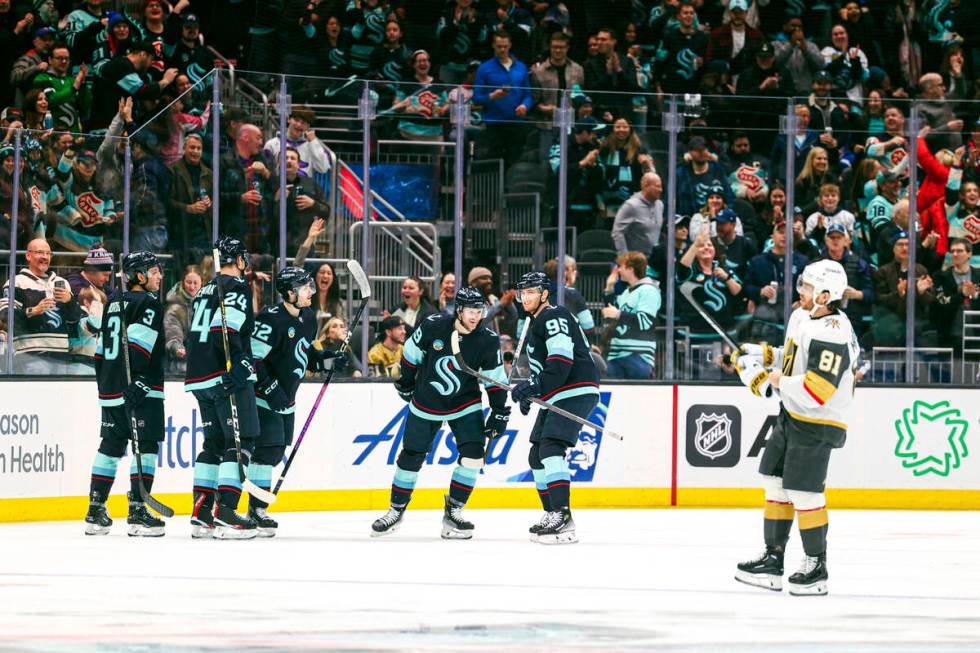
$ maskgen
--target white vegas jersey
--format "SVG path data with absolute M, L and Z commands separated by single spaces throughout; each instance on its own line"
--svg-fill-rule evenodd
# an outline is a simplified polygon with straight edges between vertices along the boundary
M 846 431 L 855 380 L 854 371 L 860 351 L 856 336 L 847 317 L 840 311 L 814 319 L 806 309 L 798 308 L 792 313 L 786 333 L 786 339 L 780 355 L 783 375 L 779 389 L 784 408 L 792 418 L 808 423 Z

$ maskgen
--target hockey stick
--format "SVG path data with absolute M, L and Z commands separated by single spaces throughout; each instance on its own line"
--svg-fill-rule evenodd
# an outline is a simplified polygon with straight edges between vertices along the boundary
M 359 289 L 362 300 L 349 326 L 347 335 L 338 351 L 344 352 L 348 350 L 354 329 L 358 324 L 364 311 L 368 304 L 371 296 L 370 282 L 357 260 L 349 259 L 347 263 L 348 269 Z M 285 464 L 272 494 L 277 495 L 281 488 L 293 461 L 318 408 L 328 386 L 332 379 L 335 367 L 331 367 L 314 403 Z
M 487 384 L 509 391 L 512 390 L 510 386 L 495 380 L 470 367 L 465 361 L 460 351 L 459 340 L 459 332 L 454 330 L 450 338 L 451 350 L 456 362 L 464 372 Z M 590 421 L 565 410 L 553 404 L 535 397 L 529 397 L 530 402 L 579 424 L 596 430 L 622 442 L 622 436 L 610 430 L 595 424 Z
M 126 407 L 124 409 L 129 413 L 132 442 L 132 449 L 137 467 L 139 493 L 142 500 L 157 513 L 167 518 L 173 517 L 175 513 L 173 509 L 154 498 L 146 489 L 143 483 L 143 467 L 139 445 L 138 426 L 134 408 Z M 120 255 L 121 286 L 120 295 L 120 330 L 127 386 L 132 383 L 131 376 L 128 335 L 127 331 L 128 327 L 125 298 L 126 280 L 122 264 L 123 255 Z
M 687 281 L 681 285 L 680 292 L 695 309 L 709 326 L 722 338 L 722 340 L 736 351 L 740 350 L 739 346 L 730 336 L 707 311 L 704 307 L 693 295 L 694 290 L 700 285 L 692 281 Z
M 511 370 L 507 380 L 508 384 L 510 384 L 513 377 L 514 373 L 518 366 L 518 362 L 523 349 L 526 338 L 531 326 L 531 317 L 529 314 L 525 319 L 526 322 L 514 354 Z
M 240 481 L 245 491 L 268 504 L 273 504 L 276 500 L 276 496 L 270 492 L 257 486 L 251 480 L 247 479 L 243 461 L 237 403 L 235 393 L 229 394 L 232 425 Z M 212 250 L 214 270 L 214 279 L 218 294 L 221 319 L 221 328 L 226 367 L 226 371 L 230 372 L 232 363 L 231 362 L 226 311 L 224 299 L 224 292 L 220 279 L 220 251 L 216 248 Z

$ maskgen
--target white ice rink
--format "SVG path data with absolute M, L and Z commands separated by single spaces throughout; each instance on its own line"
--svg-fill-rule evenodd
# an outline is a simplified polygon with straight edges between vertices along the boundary
M 665 652 L 980 651 L 980 520 L 971 512 L 831 511 L 829 552 L 830 596 L 801 598 L 744 586 L 731 579 L 735 563 L 761 551 L 761 510 L 581 510 L 576 512 L 580 544 L 552 548 L 527 542 L 524 531 L 539 516 L 529 511 L 470 511 L 478 533 L 473 541 L 440 541 L 440 512 L 411 510 L 400 533 L 376 540 L 366 536 L 374 512 L 281 513 L 279 537 L 245 542 L 191 541 L 187 517 L 171 519 L 166 538 L 142 541 L 125 536 L 125 518 L 117 516 L 113 534 L 103 538 L 84 537 L 80 521 L 0 525 L 0 651 L 297 651 Z M 795 531 L 787 559 L 787 573 L 794 572 L 802 554 Z

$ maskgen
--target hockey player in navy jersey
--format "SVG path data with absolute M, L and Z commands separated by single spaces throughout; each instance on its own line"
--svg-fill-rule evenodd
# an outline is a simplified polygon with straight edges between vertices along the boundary
M 185 391 L 193 392 L 198 402 L 204 431 L 203 448 L 195 460 L 192 538 L 251 539 L 257 535 L 256 524 L 249 518 L 236 512 L 241 490 L 229 397 L 234 395 L 237 405 L 242 453 L 247 459 L 259 434 L 258 416 L 253 385 L 256 379 L 251 349 L 251 337 L 254 325 L 251 290 L 242 277 L 249 264 L 248 251 L 239 239 L 224 236 L 215 245 L 219 254 L 220 274 L 199 290 L 193 302 L 188 340 Z M 226 314 L 231 367 L 227 370 L 222 330 L 222 319 L 216 283 L 221 283 Z M 221 497 L 215 502 L 216 491 Z
M 307 371 L 324 371 L 324 365 L 331 360 L 334 367 L 345 365 L 347 354 L 343 351 L 333 352 L 312 346 L 316 336 L 317 319 L 311 304 L 314 293 L 314 281 L 309 273 L 299 267 L 286 267 L 276 275 L 275 286 L 282 300 L 278 304 L 264 308 L 255 319 L 255 328 L 251 336 L 251 348 L 257 375 L 255 391 L 260 433 L 248 471 L 248 478 L 260 488 L 270 489 L 273 468 L 281 462 L 286 447 L 293 443 L 295 398 L 301 380 Z M 248 516 L 256 523 L 259 537 L 273 537 L 279 524 L 266 513 L 267 503 L 250 494 Z
M 486 387 L 491 409 L 485 424 L 479 381 L 457 367 L 450 345 L 452 332 L 460 332 L 460 352 L 469 366 L 502 383 L 507 382 L 498 335 L 481 324 L 487 308 L 485 297 L 476 288 L 464 287 L 455 294 L 454 315 L 436 314 L 423 321 L 405 345 L 401 362 L 401 375 L 394 385 L 398 393 L 409 405 L 401 450 L 397 459 L 389 511 L 372 524 L 372 537 L 397 531 L 413 492 L 418 474 L 438 432 L 444 422 L 448 422 L 454 436 L 459 456 L 445 500 L 442 534 L 443 539 L 468 539 L 473 537 L 474 525 L 463 518 L 462 511 L 473 489 L 484 462 L 485 445 L 506 430 L 510 409 L 506 404 L 506 391 L 492 386 Z
M 530 378 L 516 385 L 511 392 L 512 399 L 519 404 L 522 414 L 528 414 L 531 406 L 530 397 L 536 397 L 554 404 L 580 417 L 588 419 L 599 400 L 599 376 L 589 352 L 589 344 L 578 322 L 568 309 L 549 304 L 551 280 L 542 272 L 530 272 L 522 276 L 518 286 L 518 299 L 531 319 L 526 347 L 531 371 Z M 577 442 L 581 426 L 577 423 L 546 410 L 540 410 L 532 430 L 529 462 L 545 512 L 540 522 L 531 527 L 532 540 L 545 544 L 563 544 L 576 542 L 575 526 L 570 511 L 570 471 L 566 456 L 566 450 Z
M 115 476 L 117 465 L 126 450 L 127 442 L 132 438 L 130 412 L 135 414 L 143 473 L 139 478 L 135 457 L 131 465 L 129 501 L 128 532 L 130 536 L 158 537 L 164 535 L 164 522 L 151 514 L 141 499 L 140 482 L 148 491 L 152 487 L 159 443 L 164 440 L 164 418 L 163 385 L 165 340 L 162 336 L 163 308 L 158 295 L 162 278 L 162 268 L 156 256 L 149 252 L 139 251 L 128 254 L 122 262 L 127 278 L 127 290 L 113 295 L 104 313 L 95 355 L 95 366 L 102 417 L 101 442 L 92 468 L 89 509 L 85 519 L 87 535 L 106 535 L 113 524 L 105 505 Z M 121 331 L 125 327 L 128 341 L 130 370 L 127 376 Z

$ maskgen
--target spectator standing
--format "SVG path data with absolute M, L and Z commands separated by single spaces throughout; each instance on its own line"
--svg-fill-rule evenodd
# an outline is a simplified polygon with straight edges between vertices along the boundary
M 571 130 L 572 138 L 568 141 L 566 151 L 562 152 L 556 143 L 551 147 L 550 164 L 553 174 L 558 174 L 562 158 L 567 158 L 567 224 L 577 228 L 579 233 L 592 228 L 596 221 L 598 210 L 597 195 L 602 183 L 602 170 L 599 164 L 600 150 L 596 142 L 595 130 L 598 125 L 594 117 L 586 116 L 577 119 Z
M 774 225 L 772 233 L 772 248 L 750 259 L 746 275 L 744 287 L 747 296 L 754 304 L 753 320 L 751 331 L 753 341 L 781 342 L 784 328 L 783 315 L 783 300 L 785 283 L 786 229 L 786 219 L 781 219 Z M 807 258 L 794 250 L 793 254 L 791 287 L 794 302 L 798 300 L 795 283 L 807 262 Z
M 454 315 L 454 304 L 456 288 L 456 281 L 455 274 L 451 272 L 447 272 L 442 275 L 439 286 L 439 295 L 436 302 L 436 308 L 441 314 Z
M 727 271 L 739 279 L 744 278 L 749 261 L 758 253 L 759 249 L 751 238 L 738 233 L 736 227 L 738 218 L 733 209 L 723 209 L 716 217 L 714 223 L 715 231 L 714 242 L 715 246 L 723 256 L 718 258 L 723 259 Z
M 859 238 L 864 251 L 868 252 L 873 264 L 878 264 L 878 257 L 877 253 L 881 234 L 893 221 L 894 208 L 901 195 L 901 181 L 895 173 L 889 170 L 883 170 L 876 175 L 877 193 L 871 200 L 863 217 L 858 220 L 857 227 Z
M 465 80 L 469 63 L 472 59 L 482 59 L 488 44 L 490 34 L 489 25 L 478 13 L 474 5 L 476 0 L 456 0 L 445 9 L 436 29 L 436 34 L 439 45 L 439 58 L 440 62 L 439 77 L 440 82 L 453 85 L 460 84 Z
M 262 154 L 262 132 L 256 125 L 247 123 L 239 128 L 234 148 L 222 156 L 220 176 L 221 233 L 242 233 L 248 252 L 265 253 L 272 251 L 270 228 L 272 223 L 268 218 L 270 211 L 270 202 L 275 188 L 271 181 L 273 164 Z
M 81 269 L 71 273 L 66 277 L 73 296 L 80 297 L 80 293 L 83 289 L 93 287 L 108 296 L 107 285 L 112 274 L 114 262 L 111 254 L 102 247 L 95 247 L 89 251 Z
M 681 0 L 677 15 L 678 24 L 674 27 L 666 30 L 661 51 L 658 55 L 660 85 L 663 92 L 680 94 L 697 92 L 701 71 L 708 48 L 708 36 L 695 25 L 696 13 L 693 0 Z
M 329 171 L 331 166 L 331 154 L 326 145 L 322 143 L 311 126 L 315 118 L 314 112 L 308 107 L 304 105 L 294 105 L 287 119 L 286 140 L 287 147 L 293 147 L 299 154 L 300 162 L 299 175 L 304 176 L 311 176 L 316 173 L 325 173 Z M 279 135 L 267 140 L 264 146 L 264 153 L 267 160 L 274 160 L 278 157 L 281 146 L 281 140 Z
M 869 64 L 867 55 L 858 47 L 851 47 L 848 32 L 844 25 L 839 24 L 833 26 L 831 30 L 831 45 L 825 46 L 821 52 L 824 58 L 826 72 L 832 79 L 835 95 L 845 94 L 850 101 L 859 104 L 863 101 L 863 84 L 869 73 Z
M 486 21 L 493 32 L 507 32 L 512 39 L 514 53 L 519 60 L 530 61 L 532 57 L 531 46 L 531 35 L 534 28 L 534 21 L 530 13 L 513 0 L 496 0 L 496 9 L 487 15 Z
M 101 77 L 96 81 L 89 129 L 106 129 L 118 110 L 119 100 L 128 97 L 134 98 L 134 108 L 138 108 L 136 121 L 139 122 L 153 114 L 148 113 L 146 102 L 152 107 L 161 96 L 162 90 L 171 84 L 178 74 L 177 68 L 169 68 L 163 73 L 159 82 L 153 81 L 148 73 L 156 55 L 154 45 L 147 41 L 133 44 L 127 54 L 113 59 L 103 68 Z
M 648 172 L 641 179 L 641 188 L 619 207 L 612 228 L 612 237 L 619 255 L 630 251 L 648 252 L 658 244 L 663 224 L 664 205 L 661 199 L 663 190 L 661 178 L 656 173 Z
M 197 260 L 210 250 L 212 241 L 211 234 L 212 223 L 211 214 L 212 170 L 202 163 L 203 140 L 199 134 L 190 134 L 184 139 L 183 157 L 169 168 L 170 181 L 168 233 L 173 251 L 191 260 Z
M 400 317 L 404 320 L 406 327 L 406 337 L 410 337 L 419 324 L 428 317 L 437 313 L 428 296 L 428 289 L 419 277 L 411 276 L 404 279 L 401 289 L 401 294 L 403 301 L 401 305 L 391 312 L 392 315 Z
M 517 161 L 525 144 L 525 130 L 524 120 L 531 107 L 532 102 L 527 66 L 511 54 L 511 36 L 506 32 L 497 30 L 492 38 L 494 57 L 482 63 L 477 70 L 474 85 L 473 103 L 483 107 L 482 114 L 486 127 L 483 137 L 481 158 L 503 158 L 507 165 Z
M 286 221 L 288 250 L 299 244 L 307 233 L 315 218 L 328 216 L 330 211 L 322 188 L 312 177 L 299 176 L 300 159 L 298 151 L 290 146 L 285 149 L 286 163 Z M 275 175 L 269 182 L 276 188 L 273 213 L 278 216 L 277 210 L 281 195 L 278 185 L 279 178 Z M 278 234 L 278 222 L 274 226 Z
M 62 32 L 67 47 L 71 49 L 76 65 L 92 60 L 92 56 L 97 46 L 107 38 L 105 28 L 108 23 L 108 16 L 105 7 L 108 3 L 103 0 L 85 0 L 82 6 L 67 15 Z
M 203 280 L 200 268 L 195 265 L 189 265 L 184 269 L 180 279 L 166 294 L 166 306 L 163 323 L 166 342 L 165 346 L 168 358 L 166 372 L 183 378 L 186 369 L 186 342 L 190 326 L 191 309 L 194 298 L 203 284 Z
M 69 48 L 56 44 L 49 52 L 47 69 L 36 76 L 33 82 L 33 88 L 43 90 L 47 99 L 55 127 L 60 130 L 82 132 L 81 119 L 88 111 L 92 103 L 92 94 L 86 83 L 87 67 L 83 62 L 79 68 L 79 72 L 73 77 L 69 74 L 71 57 Z M 116 110 L 116 105 L 113 106 L 113 115 Z
M 834 160 L 838 159 L 840 155 L 836 152 L 840 147 L 849 143 L 849 119 L 846 110 L 830 98 L 833 90 L 833 78 L 827 70 L 820 70 L 814 76 L 812 86 L 812 93 L 808 96 L 807 104 L 810 114 L 809 129 L 820 134 L 818 138 L 820 146 L 832 151 Z
M 859 337 L 867 330 L 874 298 L 871 265 L 865 257 L 849 248 L 850 236 L 844 224 L 839 222 L 831 222 L 827 227 L 824 239 L 824 247 L 819 258 L 836 261 L 843 267 L 847 276 L 848 285 L 844 292 L 841 306 Z
M 804 96 L 810 92 L 813 78 L 824 66 L 824 59 L 818 46 L 805 37 L 802 20 L 798 15 L 788 14 L 783 26 L 783 32 L 779 34 L 773 44 L 776 55 L 776 68 L 783 74 L 790 74 L 795 84 L 795 95 Z
M 406 340 L 406 326 L 404 321 L 401 317 L 393 315 L 383 319 L 378 328 L 378 340 L 370 349 L 368 353 L 368 361 L 372 375 L 396 378 L 400 376 L 400 363 L 404 344 Z
M 109 228 L 118 218 L 113 197 L 102 189 L 97 178 L 96 154 L 90 150 L 83 150 L 77 153 L 68 149 L 58 163 L 58 191 L 49 194 L 49 207 L 57 216 L 58 220 L 53 240 L 69 251 L 84 252 L 105 241 Z
M 635 71 L 629 59 L 617 51 L 617 35 L 612 27 L 604 27 L 597 32 L 597 55 L 587 60 L 584 65 L 585 83 L 585 90 L 595 95 L 595 113 L 602 122 L 608 123 L 620 118 L 629 118 L 633 112 L 632 94 L 638 91 Z
M 741 118 L 741 127 L 755 134 L 754 143 L 756 150 L 768 152 L 779 135 L 779 116 L 785 114 L 786 106 L 786 99 L 794 94 L 795 86 L 791 72 L 779 70 L 776 66 L 775 52 L 771 43 L 763 42 L 756 50 L 753 63 L 745 68 L 737 80 L 736 89 L 737 94 L 746 98 L 752 98 L 741 102 L 739 106 L 744 108 L 744 114 Z
M 512 289 L 504 290 L 498 298 L 493 292 L 493 274 L 488 268 L 478 266 L 471 269 L 467 277 L 467 285 L 478 289 L 486 299 L 488 306 L 486 316 L 481 324 L 495 331 L 499 334 L 514 336 L 516 332 L 518 313 L 515 303 L 516 292 Z
M 971 244 L 970 266 L 980 268 L 980 186 L 974 181 L 962 182 L 964 162 L 964 153 L 961 152 L 950 172 L 946 187 L 945 212 L 948 225 L 948 237 L 953 238 L 962 238 Z M 947 257 L 946 265 L 952 261 Z
M 83 373 L 91 372 L 84 366 L 76 366 L 71 363 L 69 352 L 69 334 L 73 333 L 82 317 L 81 309 L 76 299 L 72 294 L 67 281 L 50 270 L 51 250 L 46 240 L 38 238 L 29 242 L 26 249 L 27 268 L 18 272 L 15 278 L 14 372 L 19 374 L 48 375 Z M 9 291 L 5 285 L 4 294 Z
M 937 73 L 927 73 L 919 79 L 920 96 L 916 104 L 925 124 L 932 129 L 928 138 L 934 148 L 944 148 L 952 150 L 959 148 L 962 143 L 961 133 L 963 128 L 963 121 L 958 119 L 952 107 L 946 98 L 945 83 L 941 75 Z
M 727 157 L 723 162 L 723 166 L 728 174 L 729 185 L 735 198 L 747 200 L 755 209 L 765 203 L 769 190 L 768 182 L 769 178 L 769 159 L 752 151 L 752 142 L 746 132 L 735 132 L 732 137 Z
M 909 248 L 908 234 L 903 231 L 897 231 L 892 238 L 894 260 L 880 267 L 874 275 L 874 291 L 876 300 L 874 305 L 872 330 L 875 344 L 881 346 L 904 346 L 906 339 L 906 301 Z M 924 266 L 916 264 L 914 277 L 915 281 L 915 342 L 920 345 L 928 345 L 928 338 L 923 338 L 927 330 L 927 314 L 936 297 L 932 279 Z
M 656 347 L 655 318 L 661 307 L 661 293 L 657 286 L 646 274 L 647 264 L 646 256 L 640 252 L 628 252 L 617 257 L 616 266 L 605 283 L 606 305 L 601 311 L 605 328 L 614 329 L 607 357 L 607 377 L 611 379 L 650 379 L 654 375 Z M 627 284 L 627 289 L 616 297 L 613 292 L 617 280 Z
M 764 34 L 746 23 L 750 0 L 731 0 L 722 26 L 712 30 L 707 47 L 706 62 L 721 60 L 728 63 L 733 78 L 737 79 L 743 70 L 751 65 L 755 53 L 765 40 Z
M 384 39 L 384 34 L 386 18 L 385 9 L 381 5 L 380 0 L 351 0 L 347 6 L 347 11 L 344 21 L 345 31 L 349 44 L 348 50 L 350 55 L 349 63 L 353 74 L 363 78 L 368 74 L 374 51 L 379 48 Z
M 46 71 L 49 65 L 49 54 L 54 45 L 57 30 L 45 26 L 34 30 L 32 43 L 33 47 L 14 61 L 9 77 L 10 83 L 15 89 L 15 102 L 19 105 L 24 105 L 24 95 L 32 86 L 32 82 L 37 75 Z
M 330 318 L 337 316 L 343 317 L 343 306 L 341 301 L 340 290 L 332 264 L 323 261 L 319 266 L 314 277 L 316 286 L 316 292 L 313 304 L 316 315 L 318 330 L 322 330 Z
M 819 144 L 820 135 L 809 128 L 811 112 L 805 104 L 797 104 L 794 110 L 796 118 L 796 133 L 793 143 L 793 151 L 789 155 L 794 157 L 795 162 L 794 170 L 801 171 L 804 167 L 811 150 Z M 773 178 L 789 183 L 794 180 L 785 180 L 787 150 L 786 139 L 782 136 L 775 141 L 770 157 L 773 166 L 772 173 Z
M 612 127 L 612 132 L 603 140 L 598 159 L 602 176 L 600 197 L 605 218 L 610 222 L 614 219 L 619 208 L 632 194 L 640 190 L 640 183 L 644 173 L 654 171 L 653 159 L 647 154 L 642 146 L 639 138 L 628 119 L 620 117 L 616 119 Z
M 391 110 L 399 114 L 397 126 L 400 135 L 404 140 L 441 142 L 444 133 L 445 117 L 450 111 L 447 89 L 434 84 L 434 78 L 430 75 L 431 65 L 429 54 L 424 50 L 415 50 L 410 58 L 411 77 L 396 87 L 395 100 Z
M 980 311 L 980 269 L 970 266 L 972 245 L 964 239 L 955 238 L 950 241 L 949 252 L 952 266 L 938 273 L 935 278 L 936 300 L 932 307 L 932 316 L 940 337 L 940 346 L 953 347 L 957 354 L 961 353 L 964 324 L 963 311 Z
M 139 40 L 139 30 L 137 26 L 131 23 L 124 13 L 109 12 L 108 19 L 106 38 L 98 44 L 92 56 L 92 75 L 94 79 L 100 77 L 103 69 L 114 57 L 126 54 L 129 50 L 131 44 Z
M 571 39 L 562 32 L 553 32 L 549 40 L 549 54 L 547 58 L 533 65 L 530 71 L 531 86 L 534 111 L 533 115 L 539 136 L 539 152 L 547 156 L 555 139 L 555 132 L 553 124 L 556 109 L 560 107 L 562 94 L 573 89 L 581 88 L 585 82 L 585 74 L 582 66 L 568 58 Z
M 677 168 L 677 213 L 688 215 L 696 212 L 707 203 L 709 193 L 713 188 L 720 193 L 726 205 L 731 203 L 733 198 L 727 175 L 724 169 L 717 161 L 717 157 L 708 150 L 706 139 L 701 136 L 694 136 L 689 140 L 683 164 Z
M 186 75 L 192 84 L 200 82 L 214 65 L 214 59 L 200 39 L 201 32 L 199 18 L 195 13 L 181 13 L 188 4 L 187 0 L 182 0 L 174 7 L 174 16 L 180 16 L 173 21 L 179 23 L 179 38 L 174 38 L 169 33 L 163 47 L 163 62 L 166 68 L 176 68 L 180 74 Z

